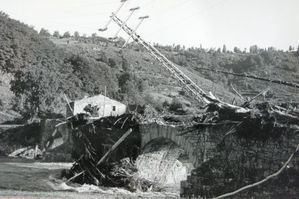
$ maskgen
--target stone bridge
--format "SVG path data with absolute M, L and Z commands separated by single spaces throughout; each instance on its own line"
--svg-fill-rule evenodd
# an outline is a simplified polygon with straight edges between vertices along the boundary
M 196 136 L 188 134 L 184 135 L 185 128 L 168 125 L 162 125 L 155 123 L 151 123 L 149 124 L 144 124 L 140 125 L 140 131 L 142 140 L 141 145 L 142 148 L 148 143 L 155 139 L 159 138 L 163 138 L 168 139 L 172 141 L 182 148 L 187 154 L 191 163 L 193 163 L 194 167 L 198 166 L 202 163 L 215 156 L 217 152 L 216 147 L 223 135 L 229 128 L 228 126 L 219 128 L 207 128 L 202 131 L 198 131 Z
M 201 163 L 206 161 L 213 157 L 217 154 L 216 146 L 221 140 L 224 134 L 228 131 L 229 127 L 223 125 L 215 127 L 206 128 L 194 134 L 184 134 L 186 127 L 170 125 L 164 125 L 156 123 L 151 123 L 147 124 L 139 124 L 139 130 L 141 137 L 141 148 L 142 148 L 149 143 L 154 140 L 160 138 L 164 138 L 170 140 L 179 146 L 188 155 L 190 162 L 195 167 L 199 166 Z M 55 120 L 46 120 L 41 123 L 42 128 L 41 141 L 41 147 L 44 148 L 47 142 L 53 135 L 57 121 Z M 57 130 L 58 134 L 61 134 L 61 138 L 54 136 L 53 144 L 55 145 L 56 139 L 60 139 L 61 143 L 68 143 L 71 147 L 73 144 L 70 138 L 70 133 L 68 127 L 65 125 L 61 125 Z

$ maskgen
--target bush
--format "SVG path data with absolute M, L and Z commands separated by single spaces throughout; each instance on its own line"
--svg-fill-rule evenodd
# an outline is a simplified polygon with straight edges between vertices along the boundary
M 60 34 L 59 31 L 54 31 L 53 36 L 53 37 L 60 38 Z
M 47 37 L 51 36 L 51 35 L 48 30 L 47 30 L 43 28 L 42 28 L 39 33 L 39 35 Z
M 2 11 L 0 11 L 0 16 L 5 18 L 9 18 L 9 15 Z
M 170 105 L 170 103 L 166 100 L 165 100 L 162 105 L 164 108 L 168 108 Z
M 63 34 L 63 38 L 67 38 L 71 37 L 70 33 L 68 31 Z
M 108 58 L 108 65 L 113 68 L 116 66 L 116 63 L 114 59 L 110 58 Z
M 178 112 L 182 110 L 183 106 L 181 102 L 180 102 L 178 98 L 174 98 L 172 102 L 169 107 L 170 112 L 171 111 Z

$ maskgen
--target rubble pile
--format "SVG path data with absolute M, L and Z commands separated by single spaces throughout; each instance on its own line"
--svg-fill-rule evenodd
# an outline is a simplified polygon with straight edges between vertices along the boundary
M 74 143 L 72 156 L 75 158 L 75 162 L 70 170 L 64 173 L 63 176 L 67 177 L 69 181 L 84 184 L 84 183 L 88 184 L 101 185 L 113 187 L 126 187 L 131 190 L 134 190 L 137 185 L 133 181 L 133 173 L 138 171 L 133 163 L 136 159 L 140 152 L 141 140 L 138 123 L 134 114 L 124 114 L 116 117 L 105 117 L 91 122 L 86 120 L 82 116 L 78 117 L 76 116 L 72 118 L 72 122 L 69 124 L 73 126 L 73 143 Z M 140 185 L 143 187 L 150 187 L 151 183 L 144 180 L 138 184 L 144 183 L 149 185 Z M 125 135 L 129 135 L 125 139 L 121 138 Z M 122 160 L 127 157 L 129 158 L 126 160 Z M 141 188 L 144 190 L 147 188 Z
M 161 154 L 158 152 L 151 152 L 152 155 L 141 154 L 141 135 L 139 129 L 140 124 L 159 121 L 161 119 L 155 119 L 156 112 L 149 107 L 145 107 L 141 112 L 126 114 L 119 116 L 104 117 L 97 120 L 89 120 L 87 115 L 79 114 L 69 119 L 69 124 L 72 129 L 72 134 L 73 150 L 72 155 L 75 161 L 71 169 L 63 171 L 62 176 L 66 178 L 67 182 L 72 182 L 82 184 L 91 184 L 99 186 L 119 187 L 123 187 L 131 191 L 164 191 L 162 184 L 167 184 L 167 179 L 161 179 L 167 177 L 165 169 L 172 167 L 177 159 L 183 151 L 176 149 L 172 150 L 174 154 L 169 154 L 168 149 Z M 152 166 L 150 162 L 147 162 L 148 158 L 154 158 L 157 156 L 159 160 L 155 161 L 155 170 Z M 172 168 L 171 172 L 179 169 L 184 170 L 182 164 L 180 168 Z M 157 178 L 151 178 L 146 175 L 155 175 Z M 153 168 L 149 171 L 142 171 L 140 170 Z M 165 170 L 159 171 L 160 167 Z M 178 181 L 175 185 L 179 185 Z M 166 155 L 168 158 L 163 157 Z
M 42 155 L 42 151 L 39 149 L 37 145 L 36 146 L 35 148 L 31 147 L 27 147 L 19 149 L 18 149 L 7 156 L 12 157 L 20 157 L 28 159 L 40 159 Z

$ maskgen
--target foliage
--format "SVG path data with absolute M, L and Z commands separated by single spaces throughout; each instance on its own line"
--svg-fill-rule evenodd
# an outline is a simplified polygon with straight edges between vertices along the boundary
M 143 104 L 146 100 L 146 92 L 150 90 L 157 92 L 166 85 L 168 89 L 177 86 L 166 71 L 157 66 L 158 62 L 148 56 L 142 48 L 137 52 L 135 44 L 125 50 L 119 50 L 125 40 L 119 37 L 116 43 L 111 43 L 106 39 L 98 36 L 90 37 L 81 37 L 75 31 L 74 36 L 78 37 L 76 46 L 72 44 L 64 45 L 59 44 L 60 35 L 58 31 L 53 32 L 54 39 L 59 42 L 55 44 L 45 37 L 49 32 L 43 28 L 39 33 L 26 25 L 11 19 L 6 15 L 0 13 L 0 70 L 12 76 L 11 89 L 16 98 L 11 101 L 14 110 L 29 117 L 37 112 L 41 115 L 47 113 L 64 113 L 65 107 L 64 94 L 73 99 L 77 99 L 87 95 L 92 95 L 104 92 L 106 86 L 108 96 L 127 103 L 139 103 Z M 184 70 L 192 72 L 192 78 L 200 79 L 203 86 L 212 83 L 206 80 L 211 80 L 216 84 L 228 87 L 232 82 L 241 88 L 245 87 L 240 80 L 234 77 L 211 73 L 200 70 L 201 67 L 212 67 L 216 69 L 232 71 L 240 73 L 251 72 L 268 76 L 278 77 L 277 74 L 282 74 L 287 79 L 295 80 L 299 64 L 299 58 L 295 52 L 284 52 L 273 49 L 263 50 L 255 46 L 250 49 L 250 53 L 241 53 L 237 47 L 234 51 L 239 53 L 219 53 L 216 49 L 190 48 L 186 49 L 180 45 L 162 46 L 156 44 L 155 46 L 172 61 L 180 66 L 184 66 Z M 254 91 L 260 92 L 259 82 L 250 85 Z M 284 88 L 278 91 L 283 94 L 290 91 Z M 68 31 L 64 36 L 70 36 Z
M 9 15 L 2 11 L 0 11 L 0 17 L 7 18 L 9 17 Z
M 112 67 L 113 69 L 116 65 L 116 63 L 114 59 L 110 58 L 108 58 L 108 65 Z
M 74 37 L 77 41 L 80 37 L 80 35 L 78 31 L 75 31 L 74 33 Z
M 49 31 L 43 28 L 42 27 L 40 31 L 39 34 L 39 35 L 47 37 L 51 36 L 50 35 Z
M 71 37 L 70 32 L 69 33 L 68 31 L 64 33 L 62 37 L 64 38 L 68 38 Z
M 223 53 L 226 53 L 227 52 L 226 45 L 224 43 L 222 50 Z
M 174 98 L 174 99 L 170 105 L 169 108 L 170 111 L 177 112 L 181 112 L 183 108 L 183 106 L 179 99 L 178 98 Z M 165 105 L 164 103 L 163 105 Z
M 241 53 L 241 51 L 238 47 L 234 47 L 234 52 L 237 53 Z
M 60 38 L 60 34 L 59 31 L 54 31 L 53 36 L 53 37 Z
M 108 87 L 108 94 L 112 95 L 117 89 L 117 85 L 113 82 L 117 82 L 116 77 L 105 63 L 67 52 L 62 49 L 58 48 L 46 38 L 39 37 L 38 33 L 27 26 L 9 18 L 0 17 L 0 40 L 1 44 L 0 49 L 0 70 L 12 74 L 14 78 L 11 82 L 11 90 L 15 96 L 13 108 L 16 111 L 29 118 L 34 114 L 46 115 L 42 113 L 64 113 L 65 105 L 63 94 L 66 94 L 69 98 L 74 99 L 81 97 L 87 94 L 91 95 L 99 92 L 99 86 L 102 91 L 105 85 Z

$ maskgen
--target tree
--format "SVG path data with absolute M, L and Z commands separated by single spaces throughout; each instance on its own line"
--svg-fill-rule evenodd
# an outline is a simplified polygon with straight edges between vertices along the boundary
M 250 53 L 257 53 L 258 52 L 258 48 L 257 45 L 250 46 L 250 50 L 249 48 Z
M 108 65 L 113 68 L 116 66 L 116 63 L 114 59 L 110 58 L 108 58 Z
M 79 39 L 80 35 L 78 31 L 75 31 L 74 33 L 74 37 L 77 41 Z
M 269 46 L 267 50 L 272 52 L 276 51 L 276 48 L 271 46 L 270 48 Z
M 69 32 L 68 31 L 63 34 L 63 38 L 69 38 L 71 36 Z
M 226 45 L 224 43 L 222 50 L 223 53 L 226 53 L 227 52 Z
M 241 53 L 241 51 L 238 47 L 234 47 L 234 52 L 237 53 Z
M 48 30 L 47 30 L 43 28 L 42 27 L 39 33 L 39 35 L 47 37 L 51 36 Z
M 289 50 L 290 52 L 294 50 L 294 47 L 290 45 L 289 48 Z
M 92 42 L 95 43 L 97 36 L 96 32 L 95 34 L 94 32 L 91 36 L 92 38 Z
M 92 35 L 92 39 L 93 38 L 97 37 L 97 34 L 96 33 L 92 33 L 91 37 Z
M 297 50 L 297 55 L 299 55 L 299 44 Z
M 5 18 L 9 18 L 9 15 L 2 11 L 0 11 L 0 16 L 4 17 Z
M 59 31 L 54 31 L 53 36 L 53 37 L 60 38 L 60 34 Z

